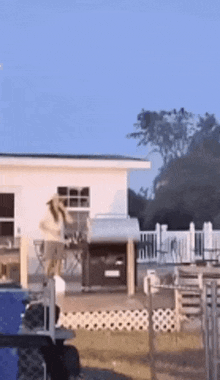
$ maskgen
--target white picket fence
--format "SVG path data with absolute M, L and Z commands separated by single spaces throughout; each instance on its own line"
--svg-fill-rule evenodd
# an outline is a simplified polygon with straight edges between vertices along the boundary
M 210 261 L 208 262 L 216 261 L 220 261 L 220 230 L 213 230 L 211 221 L 203 224 L 203 230 L 197 231 L 196 232 L 194 223 L 190 223 L 189 230 L 185 231 L 170 231 L 167 229 L 167 225 L 156 224 L 155 231 L 141 231 L 140 240 L 140 247 L 138 250 L 138 254 L 137 263 L 144 263 L 152 262 L 161 263 L 193 263 L 199 260 Z

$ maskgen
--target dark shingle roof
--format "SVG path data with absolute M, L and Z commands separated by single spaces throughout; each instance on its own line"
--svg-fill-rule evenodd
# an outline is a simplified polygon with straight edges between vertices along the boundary
M 49 158 L 70 159 L 88 159 L 101 160 L 99 159 L 108 160 L 132 160 L 143 161 L 147 161 L 147 160 L 139 158 L 132 157 L 119 155 L 104 155 L 100 154 L 100 155 L 96 154 L 92 155 L 80 155 L 60 154 L 51 154 L 31 153 L 0 153 L 0 157 L 31 158 Z

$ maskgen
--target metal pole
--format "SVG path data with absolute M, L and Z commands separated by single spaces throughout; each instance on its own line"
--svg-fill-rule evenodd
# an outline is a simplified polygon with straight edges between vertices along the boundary
M 180 332 L 181 327 L 180 320 L 181 304 L 180 306 L 181 295 L 181 291 L 176 288 L 174 289 L 175 305 L 175 309 L 176 327 L 176 331 L 179 332 Z M 179 268 L 177 267 L 176 266 L 174 270 L 175 274 L 175 285 L 180 285 L 180 277 Z
M 206 380 L 210 380 L 211 379 L 210 366 L 210 342 L 209 325 L 209 321 L 208 302 L 208 291 L 209 285 L 207 284 L 205 285 L 203 301 L 204 309 L 204 318 L 203 322 L 204 334 L 205 356 L 206 368 Z
M 43 284 L 43 299 L 44 315 L 44 325 L 43 327 L 45 332 L 47 329 L 47 304 L 46 295 L 47 297 L 46 292 L 46 286 L 47 285 Z
M 213 370 L 213 380 L 217 380 L 218 374 L 218 338 L 217 319 L 217 299 L 216 295 L 217 289 L 216 282 L 212 281 L 212 325 L 213 345 L 213 366 L 212 364 Z
M 52 278 L 49 279 L 50 294 L 50 298 L 49 315 L 49 332 L 52 339 L 55 344 L 55 280 Z
M 150 364 L 151 376 L 151 380 L 157 380 L 156 376 L 155 367 L 154 356 L 155 352 L 154 347 L 154 341 L 153 322 L 152 318 L 153 314 L 152 300 L 151 283 L 151 279 L 149 278 L 147 279 L 148 283 L 149 301 L 149 306 L 148 310 L 149 318 L 149 335 L 148 333 L 149 339 L 149 348 Z

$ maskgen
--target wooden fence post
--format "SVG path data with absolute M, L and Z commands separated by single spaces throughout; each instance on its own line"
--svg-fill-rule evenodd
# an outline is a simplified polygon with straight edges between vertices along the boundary
M 127 288 L 128 296 L 134 295 L 135 291 L 135 255 L 134 242 L 130 239 L 129 238 L 127 245 Z

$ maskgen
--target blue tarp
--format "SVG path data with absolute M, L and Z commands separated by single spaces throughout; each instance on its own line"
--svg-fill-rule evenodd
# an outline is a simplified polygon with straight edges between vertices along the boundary
M 27 292 L 23 290 L 19 289 L 0 289 L 0 334 L 18 334 L 21 324 L 21 314 L 25 312 L 25 301 L 27 298 Z M 17 350 L 14 348 L 0 348 L 0 380 L 17 380 L 18 363 L 18 359 Z

